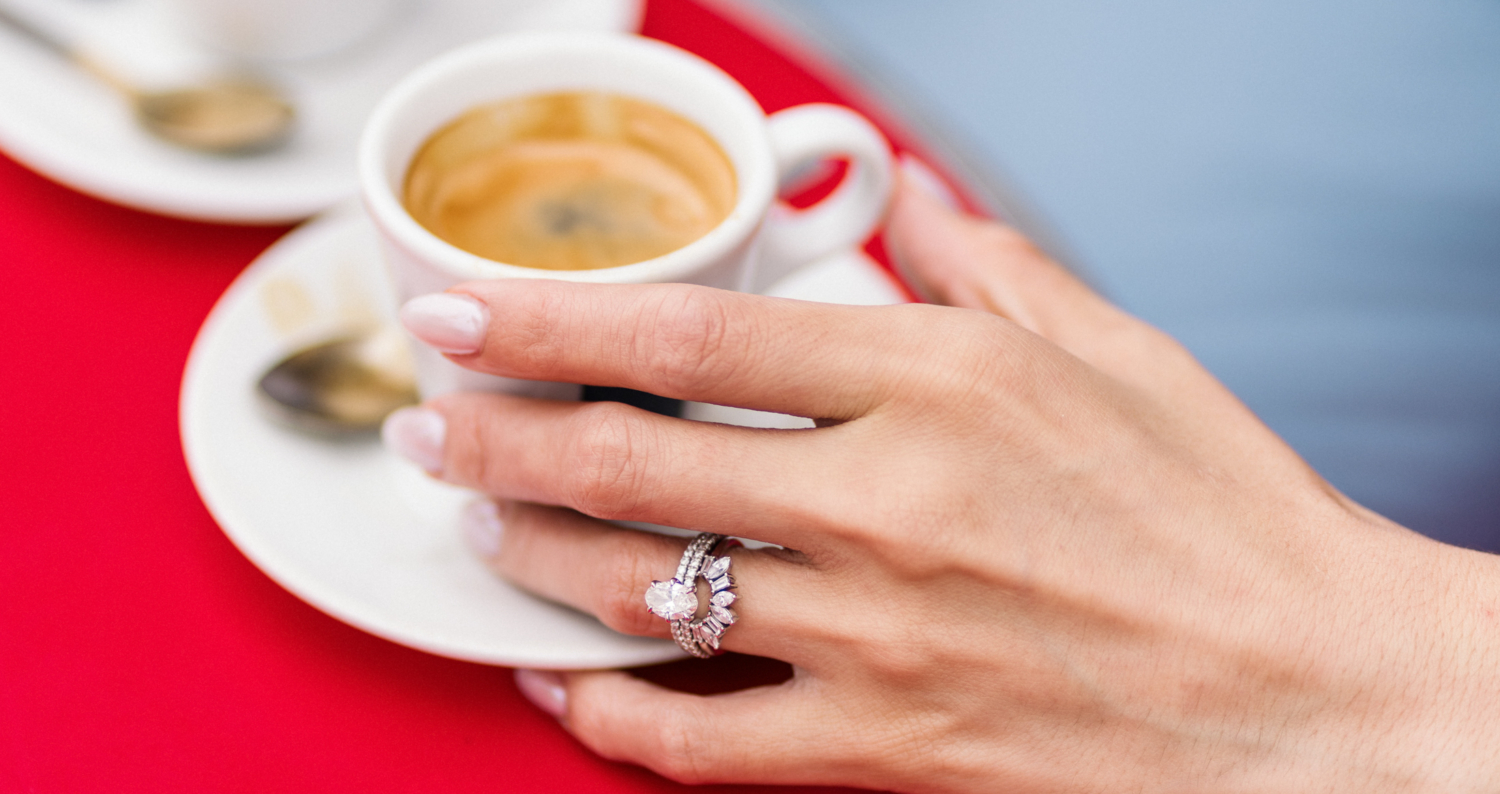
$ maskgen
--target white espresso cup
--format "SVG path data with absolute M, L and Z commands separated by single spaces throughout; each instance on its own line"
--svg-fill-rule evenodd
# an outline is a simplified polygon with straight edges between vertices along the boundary
M 746 292 L 761 292 L 800 266 L 865 242 L 882 219 L 892 191 L 892 157 L 888 143 L 869 121 L 847 108 L 823 104 L 796 106 L 768 116 L 744 88 L 713 64 L 673 46 L 634 35 L 572 32 L 519 34 L 478 42 L 445 54 L 409 74 L 386 95 L 369 119 L 360 145 L 359 166 L 363 197 L 379 235 L 399 302 L 475 279 L 538 278 L 597 283 L 688 283 Z M 400 200 L 408 168 L 421 146 L 437 131 L 475 106 L 532 95 L 597 90 L 654 103 L 694 122 L 717 142 L 735 170 L 737 195 L 728 217 L 701 238 L 659 257 L 630 264 L 590 270 L 554 270 L 524 267 L 483 258 L 442 240 L 415 221 Z M 426 397 L 458 390 L 486 390 L 557 399 L 578 399 L 580 386 L 500 378 L 464 370 L 425 346 L 416 346 L 418 387 Z M 851 165 L 844 180 L 822 201 L 799 211 L 777 200 L 778 183 L 801 167 L 826 158 L 845 158 Z

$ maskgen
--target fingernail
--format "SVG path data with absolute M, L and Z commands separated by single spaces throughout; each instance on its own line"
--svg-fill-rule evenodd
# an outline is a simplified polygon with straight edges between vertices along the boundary
M 444 445 L 446 432 L 446 421 L 443 415 L 433 410 L 419 407 L 409 407 L 397 410 L 388 416 L 382 426 L 381 436 L 386 448 L 409 460 L 431 474 L 438 474 L 442 471 Z
M 444 353 L 461 354 L 474 354 L 482 349 L 489 320 L 489 310 L 485 304 L 469 296 L 447 293 L 439 293 L 420 296 L 407 301 L 400 310 L 400 320 L 407 329 L 425 343 Z
M 498 554 L 504 528 L 497 505 L 489 499 L 478 499 L 468 504 L 461 516 L 461 524 L 463 532 L 472 550 L 482 559 L 491 559 Z
M 904 181 L 931 197 L 936 199 L 950 209 L 957 210 L 962 207 L 956 195 L 943 178 L 922 160 L 909 153 L 902 153 L 899 157 L 899 165 Z
M 539 708 L 555 718 L 561 719 L 565 716 L 567 708 L 567 694 L 562 682 L 561 676 L 553 672 L 518 668 L 515 672 L 515 682 L 522 695 Z

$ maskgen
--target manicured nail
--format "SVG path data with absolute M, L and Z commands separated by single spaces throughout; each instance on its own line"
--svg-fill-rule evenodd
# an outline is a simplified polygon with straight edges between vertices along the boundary
M 489 499 L 477 499 L 466 506 L 461 516 L 461 524 L 463 532 L 472 550 L 482 559 L 491 559 L 498 554 L 504 528 L 497 505 Z
M 420 296 L 407 301 L 400 310 L 400 318 L 403 325 L 423 342 L 444 353 L 461 354 L 474 354 L 482 349 L 489 320 L 489 310 L 485 304 L 469 296 L 447 293 L 439 293 Z
M 526 669 L 515 670 L 515 682 L 522 695 L 539 708 L 553 717 L 560 719 L 565 716 L 567 709 L 567 694 L 560 676 L 555 672 Z
M 952 189 L 940 175 L 923 161 L 909 153 L 902 153 L 899 157 L 899 165 L 904 181 L 936 199 L 950 209 L 957 210 L 961 208 L 961 204 Z
M 443 450 L 446 432 L 446 421 L 443 415 L 433 410 L 419 407 L 408 407 L 397 410 L 388 416 L 382 426 L 381 436 L 386 448 L 413 462 L 429 473 L 435 475 L 441 473 L 443 462 Z

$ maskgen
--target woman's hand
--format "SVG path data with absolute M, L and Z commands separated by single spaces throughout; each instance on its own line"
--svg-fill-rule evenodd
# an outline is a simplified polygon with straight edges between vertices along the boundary
M 1438 545 L 1367 512 L 1332 489 L 1170 338 L 1111 306 L 1007 228 L 954 213 L 908 178 L 893 209 L 886 240 L 909 280 L 936 305 L 857 308 L 779 300 L 679 285 L 596 286 L 547 281 L 473 282 L 408 305 L 407 325 L 463 366 L 504 376 L 622 386 L 671 397 L 815 417 L 817 430 L 762 430 L 689 422 L 610 403 L 555 403 L 499 395 L 453 394 L 391 418 L 387 441 L 445 480 L 491 493 L 498 502 L 471 515 L 487 560 L 500 575 L 537 594 L 589 612 L 620 632 L 667 637 L 669 624 L 644 610 L 644 589 L 674 571 L 685 541 L 616 528 L 600 519 L 645 521 L 768 541 L 784 549 L 733 552 L 741 600 L 725 648 L 790 661 L 797 673 L 785 684 L 708 698 L 672 692 L 620 672 L 522 673 L 522 686 L 584 743 L 606 757 L 640 763 L 677 780 L 841 784 L 907 791 L 1496 791 L 1500 700 L 1500 581 L 1494 558 Z

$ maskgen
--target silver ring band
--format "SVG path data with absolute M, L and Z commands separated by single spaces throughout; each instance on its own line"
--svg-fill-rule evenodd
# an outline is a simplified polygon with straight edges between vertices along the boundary
M 652 613 L 669 621 L 673 638 L 683 650 L 695 657 L 708 658 L 720 652 L 721 638 L 727 629 L 737 621 L 737 615 L 730 607 L 737 599 L 728 550 L 741 544 L 736 540 L 715 533 L 699 533 L 685 549 L 673 580 L 654 580 L 644 595 L 647 606 Z M 699 616 L 701 606 L 697 593 L 697 581 L 700 577 L 706 582 L 710 593 L 707 605 Z M 722 545 L 718 557 L 712 553 Z

